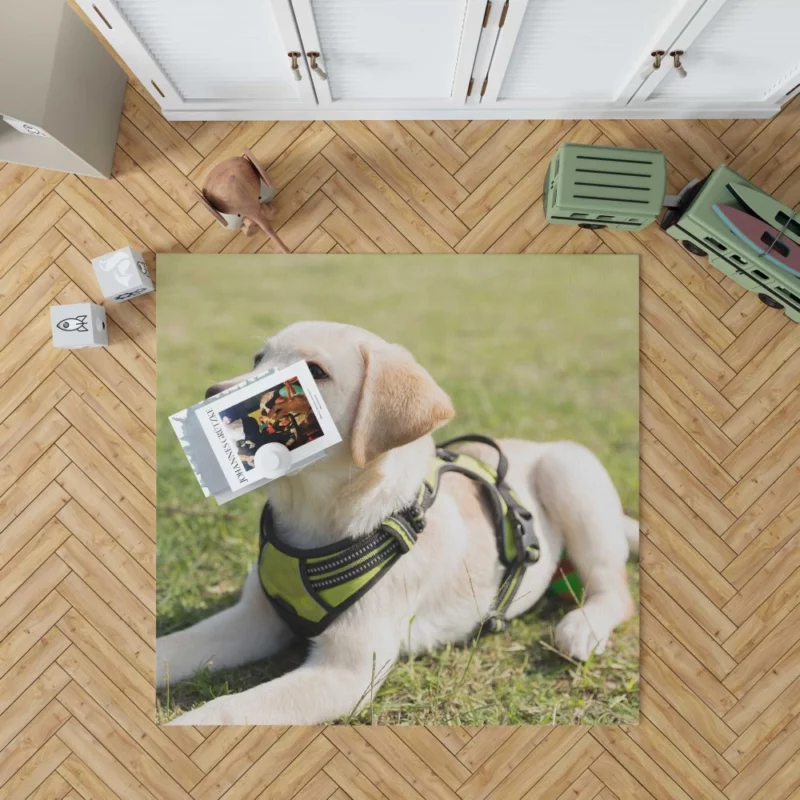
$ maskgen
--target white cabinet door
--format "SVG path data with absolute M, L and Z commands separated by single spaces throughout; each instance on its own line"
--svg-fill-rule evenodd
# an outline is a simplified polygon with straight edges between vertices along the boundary
M 625 105 L 641 84 L 640 72 L 652 61 L 650 55 L 664 41 L 671 41 L 702 4 L 702 0 L 517 0 L 509 0 L 505 24 L 499 32 L 481 104 L 512 108 L 528 107 L 533 112 L 539 107 L 569 111 Z
M 701 12 L 669 46 L 669 51 L 683 51 L 681 61 L 686 74 L 682 79 L 670 61 L 641 87 L 632 104 L 683 105 L 693 106 L 700 110 L 719 103 L 781 104 L 798 91 L 800 80 L 800 0 L 708 0 Z
M 76 0 L 80 6 L 165 110 L 198 112 L 314 106 L 316 102 L 304 61 L 300 60 L 301 80 L 296 80 L 288 53 L 301 50 L 289 0 L 103 0 Z
M 326 77 L 313 72 L 312 80 L 320 106 L 370 109 L 445 108 L 464 104 L 487 0 L 293 0 L 292 4 L 306 59 L 310 62 L 313 53 L 318 53 L 317 64 Z

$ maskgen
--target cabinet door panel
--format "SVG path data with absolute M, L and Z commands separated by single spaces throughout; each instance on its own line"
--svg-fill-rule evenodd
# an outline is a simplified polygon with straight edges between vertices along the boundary
M 88 15 L 97 22 L 99 29 L 161 104 L 171 109 L 205 109 L 282 107 L 316 103 L 309 80 L 294 81 L 287 52 L 298 49 L 299 43 L 288 0 L 194 0 L 190 3 L 175 0 L 77 0 Z
M 320 65 L 327 74 L 327 81 L 315 74 L 312 78 L 320 104 L 373 107 L 395 103 L 439 106 L 463 103 L 486 0 L 293 0 L 293 7 L 305 53 L 320 52 Z
M 651 51 L 658 48 L 659 38 L 703 0 L 682 0 L 666 3 L 661 0 L 602 0 L 529 0 L 515 32 L 505 26 L 498 41 L 498 51 L 490 73 L 487 99 L 510 104 L 541 101 L 583 102 L 596 104 L 616 102 L 630 82 L 632 76 L 647 63 Z M 494 68 L 495 64 L 502 65 L 504 60 L 507 65 L 500 76 Z M 508 41 L 515 38 L 509 53 Z
M 625 105 L 642 83 L 640 73 L 652 61 L 651 52 L 661 49 L 683 29 L 705 0 L 676 0 L 666 3 L 661 0 L 602 0 L 509 0 L 506 24 L 499 33 L 482 104 L 513 108 L 529 106 L 534 113 L 538 105 L 551 109 L 558 107 L 594 109 Z
M 727 99 L 753 102 L 778 100 L 800 80 L 800 0 L 727 0 L 692 42 L 677 41 L 671 49 L 684 49 L 683 63 L 688 75 L 682 80 L 674 69 L 669 69 L 648 96 L 649 101 L 667 103 L 688 100 L 723 101 Z

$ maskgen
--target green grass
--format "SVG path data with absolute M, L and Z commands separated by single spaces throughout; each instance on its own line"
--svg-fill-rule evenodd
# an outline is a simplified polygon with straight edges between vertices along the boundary
M 168 423 L 167 415 L 200 399 L 208 385 L 246 370 L 264 337 L 300 319 L 327 319 L 359 325 L 408 347 L 452 397 L 458 415 L 439 435 L 440 439 L 470 432 L 544 440 L 569 438 L 589 446 L 608 468 L 628 513 L 638 517 L 638 275 L 635 257 L 399 256 L 279 256 L 257 261 L 239 257 L 159 257 L 158 508 L 158 634 L 185 627 L 234 602 L 246 573 L 256 556 L 257 519 L 266 494 L 259 490 L 222 507 L 204 499 Z M 552 651 L 552 631 L 570 605 L 547 599 L 503 633 L 397 664 L 359 717 L 342 721 L 425 724 L 624 723 L 638 717 L 638 619 L 617 631 L 607 653 L 580 666 Z M 305 649 L 299 645 L 276 659 L 216 673 L 202 672 L 158 695 L 161 722 L 213 697 L 251 687 L 299 665 Z M 638 569 L 629 567 L 631 582 L 638 593 Z M 492 398 L 478 389 L 491 384 Z

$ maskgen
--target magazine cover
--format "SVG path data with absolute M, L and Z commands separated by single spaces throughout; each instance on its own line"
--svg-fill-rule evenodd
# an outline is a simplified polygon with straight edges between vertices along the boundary
M 214 496 L 221 504 L 280 475 L 264 470 L 264 460 L 258 458 L 259 450 L 277 450 L 288 457 L 279 473 L 288 474 L 324 455 L 324 451 L 342 440 L 306 363 L 301 361 L 279 370 L 251 378 L 181 412 L 172 415 L 171 421 L 205 494 Z

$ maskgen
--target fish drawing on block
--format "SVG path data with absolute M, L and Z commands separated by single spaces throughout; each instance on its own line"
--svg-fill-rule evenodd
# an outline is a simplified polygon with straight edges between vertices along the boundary
M 772 264 L 796 276 L 800 276 L 800 245 L 789 239 L 778 230 L 760 219 L 740 210 L 724 204 L 714 204 L 713 209 L 731 231 L 751 247 L 755 252 L 764 257 Z

